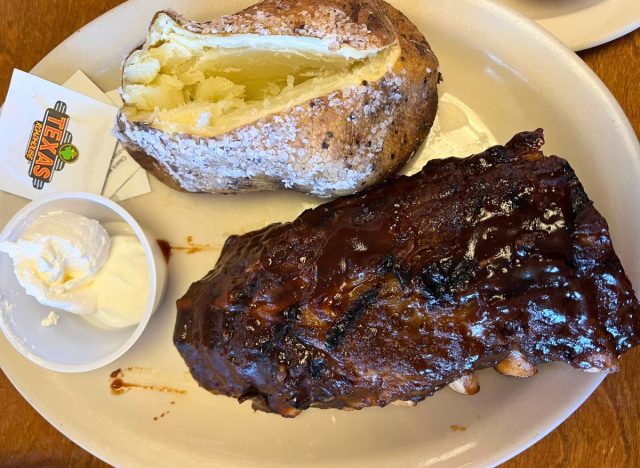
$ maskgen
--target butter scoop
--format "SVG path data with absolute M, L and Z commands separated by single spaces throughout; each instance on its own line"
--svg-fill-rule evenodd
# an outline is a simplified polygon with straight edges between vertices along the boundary
M 135 325 L 140 322 L 143 315 L 148 296 L 149 273 L 144 250 L 137 238 L 131 235 L 113 235 L 112 240 L 111 252 L 107 261 L 96 277 L 94 283 L 94 288 L 98 290 L 98 297 L 94 313 L 83 317 L 94 325 L 110 328 L 121 328 Z
M 109 234 L 99 222 L 74 213 L 60 211 L 48 213 L 38 217 L 25 229 L 16 242 L 5 241 L 0 243 L 0 251 L 9 254 L 13 261 L 15 274 L 21 286 L 41 304 L 79 314 L 88 314 L 95 311 L 97 300 L 97 291 L 90 287 L 92 280 L 105 263 L 109 255 L 111 240 Z

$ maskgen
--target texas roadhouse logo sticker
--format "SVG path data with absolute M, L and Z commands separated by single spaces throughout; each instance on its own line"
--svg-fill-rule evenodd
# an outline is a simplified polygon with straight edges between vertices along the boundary
M 40 190 L 44 188 L 45 184 L 51 182 L 55 172 L 63 169 L 66 164 L 71 164 L 77 161 L 80 155 L 77 147 L 72 144 L 72 134 L 67 129 L 70 118 L 66 113 L 67 105 L 61 101 L 57 101 L 54 107 L 46 110 L 43 119 L 34 122 L 26 152 L 25 157 L 30 163 L 28 174 L 33 180 L 33 187 Z

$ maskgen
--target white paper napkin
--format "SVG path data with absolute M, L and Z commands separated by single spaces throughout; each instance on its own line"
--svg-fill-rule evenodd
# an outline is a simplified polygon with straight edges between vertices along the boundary
M 117 111 L 116 106 L 84 95 L 19 70 L 14 70 L 10 86 L 0 119 L 0 166 L 1 170 L 0 189 L 34 200 L 47 193 L 65 190 L 78 190 L 101 194 L 114 150 L 115 140 L 110 134 Z
M 108 174 L 101 194 L 116 201 L 123 201 L 147 193 L 151 191 L 148 176 L 145 170 L 139 166 L 120 144 L 116 143 Z M 68 88 L 100 101 L 121 107 L 122 103 L 118 89 L 105 93 L 86 76 L 82 71 L 78 70 L 63 85 Z

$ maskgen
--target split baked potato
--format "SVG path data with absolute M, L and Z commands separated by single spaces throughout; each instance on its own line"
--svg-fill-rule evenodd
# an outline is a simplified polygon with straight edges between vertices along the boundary
M 234 14 L 203 23 L 189 21 L 170 10 L 156 13 L 144 44 L 130 54 L 123 64 L 122 93 L 124 105 L 118 115 L 115 132 L 122 144 L 143 167 L 171 187 L 190 192 L 224 192 L 289 189 L 324 197 L 347 195 L 379 182 L 400 168 L 416 151 L 429 132 L 437 109 L 438 61 L 422 34 L 403 14 L 381 0 L 267 0 Z

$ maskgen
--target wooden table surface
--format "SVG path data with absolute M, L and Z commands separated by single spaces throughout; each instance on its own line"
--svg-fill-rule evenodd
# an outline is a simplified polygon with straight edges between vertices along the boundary
M 509 467 L 543 466 L 600 467 L 640 466 L 640 348 L 623 356 L 621 371 L 607 379 L 581 408 L 557 429 L 533 447 L 505 464 Z M 5 96 L 13 67 L 28 70 L 65 38 L 85 24 L 109 9 L 119 4 L 122 0 L 0 0 L 0 96 Z M 102 467 L 106 465 L 67 439 L 44 420 L 17 392 L 4 375 L 0 372 L 0 467 L 47 466 L 75 466 Z M 640 135 L 640 29 L 634 33 L 608 44 L 579 54 L 613 92 L 632 123 L 637 135 Z M 104 45 L 108 47 L 108 37 Z

